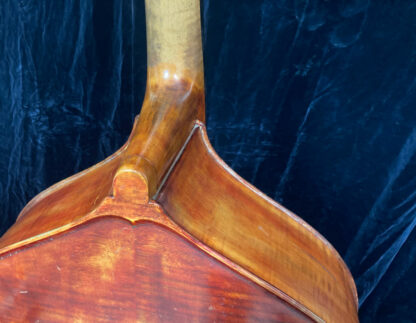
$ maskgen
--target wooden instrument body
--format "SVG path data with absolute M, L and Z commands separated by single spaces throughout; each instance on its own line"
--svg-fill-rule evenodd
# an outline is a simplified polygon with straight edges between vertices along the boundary
M 116 321 L 121 322 L 161 322 L 214 321 L 311 322 L 310 318 L 253 281 L 252 275 L 195 239 L 169 219 L 156 203 L 143 204 L 130 202 L 123 208 L 124 201 L 116 196 L 110 201 L 105 203 L 95 218 L 60 234 L 55 234 L 39 243 L 3 255 L 0 264 L 0 280 L 2 284 L 0 291 L 0 312 L 3 318 L 11 322 L 30 321 L 65 322 L 69 321 L 96 322 Z M 120 185 L 135 185 L 134 180 L 126 178 Z M 123 213 L 119 217 L 113 215 L 118 212 Z
M 37 196 L 24 208 L 15 224 L 0 240 L 0 313 L 10 321 L 41 319 L 47 321 L 107 321 L 112 319 L 131 321 L 197 321 L 228 320 L 301 322 L 306 321 L 357 322 L 357 299 L 354 283 L 347 268 L 333 247 L 305 222 L 264 195 L 233 172 L 215 153 L 209 142 L 204 125 L 204 89 L 198 0 L 148 0 L 146 4 L 148 43 L 148 79 L 145 99 L 129 140 L 119 151 L 95 166 L 55 185 Z

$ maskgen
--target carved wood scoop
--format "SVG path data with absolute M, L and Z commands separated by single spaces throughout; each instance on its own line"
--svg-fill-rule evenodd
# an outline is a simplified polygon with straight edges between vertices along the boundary
M 332 246 L 306 223 L 239 177 L 216 154 L 209 142 L 204 124 L 204 85 L 199 0 L 146 0 L 146 17 L 148 64 L 147 88 L 143 105 L 127 143 L 115 153 L 95 166 L 60 182 L 36 196 L 21 212 L 16 222 L 0 240 L 0 317 L 6 321 L 133 321 L 159 322 L 212 321 L 357 322 L 357 298 L 354 282 L 346 266 Z

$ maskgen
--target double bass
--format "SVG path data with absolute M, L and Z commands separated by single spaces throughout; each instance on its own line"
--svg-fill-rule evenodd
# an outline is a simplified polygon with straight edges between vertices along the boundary
M 199 0 L 145 0 L 148 66 L 146 92 L 140 114 L 136 119 L 129 139 L 117 152 L 91 168 L 65 179 L 39 194 L 24 207 L 14 225 L 0 238 L 0 317 L 2 322 L 188 322 L 228 321 L 233 322 L 358 322 L 356 289 L 350 272 L 335 249 L 318 233 L 301 219 L 245 181 L 221 160 L 210 144 L 204 123 L 205 114 L 204 83 Z

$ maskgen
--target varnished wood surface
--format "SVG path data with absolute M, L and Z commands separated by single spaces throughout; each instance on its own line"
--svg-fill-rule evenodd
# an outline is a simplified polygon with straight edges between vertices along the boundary
M 87 170 L 60 182 L 36 196 L 21 212 L 16 222 L 0 239 L 0 250 L 18 243 L 72 223 L 78 220 L 99 206 L 102 200 L 111 193 L 113 178 L 116 171 L 120 164 L 121 156 L 121 152 L 124 148 L 101 163 Z
M 78 227 L 66 233 L 46 240 L 36 245 L 27 247 L 10 254 L 3 254 L 0 263 L 0 310 L 2 322 L 33 322 L 37 320 L 45 322 L 200 322 L 226 321 L 231 322 L 311 322 L 308 318 L 273 295 L 210 257 L 170 230 L 150 222 L 134 225 L 122 220 L 105 217 Z
M 234 173 L 215 153 L 209 143 L 202 123 L 197 128 L 157 199 L 168 213 L 176 222 L 201 241 L 284 292 L 308 308 L 326 321 L 335 322 L 357 322 L 356 290 L 349 271 L 337 253 L 328 242 L 302 220 L 265 196 Z
M 297 308 L 299 312 L 307 315 L 307 317 L 314 317 L 313 313 L 303 306 L 287 296 L 279 290 L 238 265 L 229 260 L 200 242 L 191 236 L 168 217 L 157 203 L 148 200 L 148 192 L 145 179 L 137 172 L 131 170 L 127 171 L 125 163 L 118 170 L 113 180 L 112 195 L 103 199 L 98 207 L 87 215 L 55 229 L 47 231 L 42 234 L 34 236 L 28 239 L 7 246 L 0 249 L 0 264 L 5 258 L 13 257 L 20 252 L 21 248 L 30 247 L 39 258 L 46 257 L 41 253 L 37 253 L 36 249 L 41 247 L 45 241 L 54 241 L 55 237 L 70 230 L 104 217 L 113 216 L 119 217 L 133 224 L 147 222 L 152 222 L 163 226 L 180 236 L 211 257 L 245 278 L 284 301 L 289 309 Z M 14 270 L 15 266 L 9 266 L 3 273 L 3 277 L 15 276 Z M 0 284 L 0 291 L 6 292 L 10 292 L 10 287 L 6 284 Z M 36 311 L 36 315 L 41 316 L 43 312 L 48 309 L 39 307 Z M 14 226 L 19 227 L 24 227 L 25 222 L 19 222 Z M 48 191 L 41 193 L 46 200 L 48 197 Z M 49 194 L 54 195 L 54 188 L 51 188 Z M 63 184 L 57 185 L 58 188 L 66 182 L 72 182 L 67 180 Z M 83 174 L 74 178 L 83 178 Z M 93 167 L 90 171 L 94 171 L 97 167 Z M 66 252 L 73 253 L 70 248 Z M 23 216 L 30 216 L 30 212 Z M 132 261 L 131 266 L 136 264 Z M 91 282 L 86 282 L 86 284 L 91 284 Z M 46 286 L 44 292 L 48 289 Z M 28 259 L 29 263 L 32 261 Z
M 202 44 L 199 0 L 146 0 L 147 66 L 147 79 L 146 92 L 138 122 L 137 132 L 132 134 L 132 139 L 127 149 L 128 159 L 145 160 L 150 166 L 145 168 L 141 167 L 137 168 L 147 181 L 150 197 L 155 194 L 164 176 L 181 149 L 193 126 L 195 120 L 205 121 L 205 104 Z
M 102 166 L 112 178 L 111 194 L 101 200 L 94 210 L 67 223 L 73 213 L 69 206 L 71 201 L 66 201 L 53 217 L 55 230 L 43 226 L 47 218 L 35 206 L 33 213 L 27 211 L 14 226 L 12 232 L 29 232 L 31 228 L 44 229 L 43 234 L 34 235 L 23 241 L 11 244 L 9 238 L 16 235 L 6 235 L 0 241 L 5 245 L 0 251 L 0 255 L 15 251 L 26 245 L 33 245 L 33 249 L 40 247 L 44 241 L 93 219 L 105 216 L 119 216 L 133 223 L 151 220 L 163 224 L 183 237 L 188 237 L 187 231 L 204 244 L 213 249 L 215 253 L 227 257 L 213 256 L 218 260 L 231 267 L 241 275 L 279 297 L 316 321 L 323 320 L 330 322 L 357 322 L 355 288 L 348 270 L 337 254 L 322 237 L 301 220 L 264 196 L 232 172 L 215 154 L 210 146 L 202 123 L 197 123 L 192 134 L 181 155 L 170 172 L 157 200 L 160 205 L 149 200 L 147 181 L 140 171 L 142 164 L 129 163 L 125 147 L 106 162 L 75 177 L 81 187 L 94 186 L 96 180 L 88 184 L 92 177 L 88 175 Z M 56 199 L 61 189 L 66 192 L 74 181 L 68 179 L 36 199 L 33 205 L 47 205 L 48 201 Z M 106 165 L 117 158 L 123 160 L 116 172 Z M 165 216 L 160 206 L 181 226 L 177 226 Z M 24 220 L 32 217 L 36 218 L 33 222 Z M 0 289 L 8 290 L 8 286 L 0 286 Z M 8 276 L 13 271 L 9 268 Z
M 50 188 L 33 199 L 23 210 L 14 226 L 0 240 L 0 308 L 11 320 L 42 318 L 47 321 L 62 321 L 64 316 L 87 321 L 107 320 L 184 321 L 210 321 L 216 318 L 252 321 L 305 320 L 336 322 L 357 322 L 356 290 L 348 269 L 330 244 L 299 218 L 259 192 L 239 177 L 221 161 L 208 142 L 203 124 L 205 112 L 199 5 L 199 0 L 146 0 L 148 63 L 148 76 L 145 100 L 128 142 L 117 152 L 101 163 Z M 108 216 L 119 217 L 125 220 L 110 220 Z
M 137 126 L 132 134 L 126 150 L 126 158 L 130 158 L 130 163 L 145 177 L 148 183 L 150 196 L 153 196 L 170 166 L 182 147 L 194 125 L 195 119 L 204 119 L 204 94 L 203 89 L 198 87 L 191 79 L 183 79 L 175 80 L 173 76 L 165 78 L 163 74 L 167 71 L 162 67 L 156 69 L 160 75 L 160 79 L 149 79 L 142 109 L 137 122 Z M 141 160 L 145 160 L 150 167 L 145 168 L 137 163 Z

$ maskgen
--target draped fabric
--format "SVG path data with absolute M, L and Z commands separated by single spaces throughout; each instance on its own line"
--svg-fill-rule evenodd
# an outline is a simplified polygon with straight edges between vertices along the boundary
M 340 253 L 353 273 L 360 297 L 360 318 L 362 322 L 414 322 L 416 251 L 416 107 L 416 7 L 412 1 L 372 1 L 367 0 L 335 1 L 307 0 L 204 0 L 202 6 L 208 134 L 217 152 L 234 170 L 263 191 L 299 215 L 324 235 Z M 0 4 L 0 164 L 1 234 L 14 222 L 21 208 L 39 192 L 56 182 L 101 161 L 125 142 L 144 95 L 146 75 L 144 4 L 142 0 L 76 0 L 56 1 L 2 0 Z

